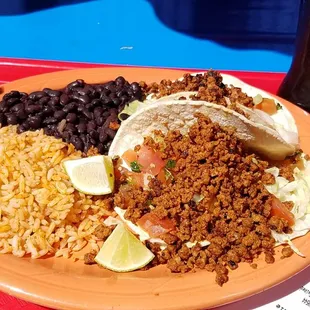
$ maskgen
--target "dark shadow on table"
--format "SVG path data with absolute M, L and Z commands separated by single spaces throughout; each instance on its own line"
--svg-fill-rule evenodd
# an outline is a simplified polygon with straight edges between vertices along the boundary
M 184 34 L 202 39 L 211 40 L 219 44 L 238 49 L 264 49 L 277 51 L 289 55 L 293 54 L 295 37 L 302 0 L 288 0 L 284 1 L 274 0 L 238 0 L 234 1 L 228 0 L 171 0 L 167 1 L 161 0 L 146 0 L 152 5 L 156 14 L 160 21 L 170 28 Z
M 0 1 L 0 2 L 5 1 L 5 5 L 0 5 L 0 16 L 3 15 L 17 15 L 30 13 L 32 12 L 59 6 L 76 4 L 86 2 L 95 1 L 93 0 L 4 0 Z

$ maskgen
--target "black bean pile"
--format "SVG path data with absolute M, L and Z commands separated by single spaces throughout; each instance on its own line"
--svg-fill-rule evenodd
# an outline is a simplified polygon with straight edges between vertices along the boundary
M 46 88 L 41 91 L 36 91 L 29 94 L 17 91 L 12 91 L 4 95 L 0 105 L 0 122 L 2 126 L 13 125 L 18 125 L 18 133 L 30 130 L 44 129 L 45 134 L 61 138 L 66 142 L 73 144 L 77 150 L 87 152 L 92 146 L 96 147 L 101 154 L 107 154 L 110 146 L 119 126 L 118 114 L 124 109 L 125 105 L 135 100 L 143 100 L 144 96 L 143 92 L 139 84 L 135 82 L 131 84 L 122 77 L 118 77 L 114 81 L 110 81 L 103 84 L 88 84 L 80 79 L 68 84 L 64 89 L 58 90 L 54 90 Z

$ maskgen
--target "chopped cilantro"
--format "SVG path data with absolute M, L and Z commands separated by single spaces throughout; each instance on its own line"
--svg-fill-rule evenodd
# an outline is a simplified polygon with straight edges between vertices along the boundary
M 136 172 L 140 173 L 141 171 L 141 165 L 136 161 L 134 161 L 130 163 L 131 170 L 134 172 Z
M 282 105 L 280 103 L 276 103 L 276 109 L 279 110 L 283 109 Z
M 176 161 L 171 159 L 169 159 L 166 164 L 166 168 L 169 169 L 175 168 L 176 164 Z

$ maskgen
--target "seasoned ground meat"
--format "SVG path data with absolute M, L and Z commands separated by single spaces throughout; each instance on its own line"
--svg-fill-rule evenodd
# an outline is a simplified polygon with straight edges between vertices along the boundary
M 97 254 L 96 252 L 89 252 L 91 253 L 86 253 L 84 256 L 84 264 L 89 265 L 96 264 L 96 261 L 94 260 Z
M 292 247 L 284 247 L 281 252 L 282 253 L 282 257 L 285 258 L 287 258 L 293 255 L 294 253 L 294 251 L 290 248 Z
M 261 253 L 265 253 L 266 262 L 273 263 L 275 241 L 271 234 L 271 229 L 281 232 L 289 232 L 288 222 L 271 214 L 272 201 L 275 197 L 266 190 L 265 184 L 274 184 L 274 177 L 265 171 L 269 164 L 253 154 L 248 154 L 241 141 L 235 137 L 233 128 L 222 128 L 217 124 L 212 122 L 205 116 L 199 114 L 197 123 L 192 126 L 187 136 L 183 136 L 177 131 L 171 131 L 165 136 L 161 135 L 161 144 L 150 138 L 145 139 L 144 144 L 161 153 L 163 160 L 171 159 L 175 160 L 175 166 L 169 170 L 173 176 L 173 182 L 164 183 L 154 178 L 149 183 L 149 190 L 122 185 L 114 197 L 114 204 L 126 210 L 125 218 L 135 223 L 145 214 L 150 213 L 160 220 L 168 220 L 175 225 L 173 230 L 160 237 L 168 244 L 167 249 L 162 249 L 158 246 L 146 243 L 156 256 L 149 267 L 159 264 L 165 264 L 173 272 L 184 273 L 198 268 L 216 272 L 216 282 L 221 285 L 228 281 L 228 269 L 233 270 L 237 268 L 239 263 L 244 262 L 252 263 Z M 198 242 L 209 240 L 210 246 L 201 246 Z M 202 197 L 199 201 L 194 199 L 195 195 Z M 195 245 L 189 248 L 188 243 Z
M 252 96 L 251 98 L 247 94 L 243 93 L 241 89 L 236 87 L 226 85 L 222 83 L 223 79 L 219 72 L 210 70 L 205 73 L 194 76 L 188 73 L 184 75 L 181 81 L 177 80 L 173 82 L 169 80 L 163 80 L 159 83 L 153 83 L 148 86 L 145 82 L 141 82 L 140 85 L 147 94 L 152 94 L 157 98 L 185 91 L 195 91 L 198 93 L 190 98 L 192 99 L 206 101 L 222 105 L 236 111 L 241 114 L 246 115 L 236 104 L 240 104 L 249 107 L 254 107 Z M 184 97 L 180 96 L 179 100 L 185 99 Z
M 109 227 L 103 224 L 97 226 L 94 232 L 95 237 L 96 237 L 101 240 L 105 241 L 110 235 L 112 232 L 114 228 L 115 227 L 109 226 Z
M 265 252 L 265 259 L 266 263 L 271 264 L 273 264 L 275 260 L 273 255 L 269 252 Z

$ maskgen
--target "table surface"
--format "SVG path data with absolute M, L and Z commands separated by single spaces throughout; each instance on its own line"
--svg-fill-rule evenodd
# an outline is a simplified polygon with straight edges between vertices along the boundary
M 98 63 L 168 67 L 209 68 L 232 70 L 286 72 L 290 66 L 293 50 L 294 35 L 296 30 L 300 0 L 288 0 L 281 2 L 277 0 L 238 0 L 237 3 L 226 0 L 221 0 L 221 6 L 215 1 L 193 0 L 171 0 L 167 1 L 145 0 L 54 0 L 36 1 L 32 0 L 8 0 L 5 6 L 0 6 L 0 25 L 2 41 L 0 56 L 7 57 L 59 60 Z M 53 3 L 55 7 L 46 9 L 33 9 L 33 3 Z M 11 10 L 22 14 L 10 14 Z M 210 35 L 217 32 L 216 37 Z

